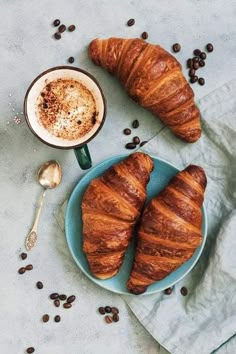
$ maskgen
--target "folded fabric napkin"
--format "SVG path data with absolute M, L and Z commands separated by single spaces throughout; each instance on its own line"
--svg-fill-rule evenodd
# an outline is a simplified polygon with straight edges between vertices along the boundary
M 171 295 L 166 295 L 162 293 L 146 296 L 122 296 L 133 312 L 144 326 L 163 347 L 161 353 L 167 353 L 166 349 L 173 354 L 208 354 L 214 352 L 218 354 L 232 354 L 236 353 L 236 304 L 236 147 L 236 81 L 232 81 L 202 99 L 199 103 L 202 116 L 202 125 L 203 131 L 201 139 L 195 144 L 187 144 L 174 137 L 166 127 L 143 147 L 142 151 L 166 159 L 181 169 L 192 163 L 201 165 L 207 174 L 208 182 L 205 199 L 208 221 L 208 238 L 202 255 L 198 263 L 188 276 L 175 286 Z M 57 218 L 61 227 L 64 220 L 64 212 L 66 204 L 64 204 Z M 184 285 L 188 290 L 188 295 L 184 298 L 180 293 L 180 288 Z

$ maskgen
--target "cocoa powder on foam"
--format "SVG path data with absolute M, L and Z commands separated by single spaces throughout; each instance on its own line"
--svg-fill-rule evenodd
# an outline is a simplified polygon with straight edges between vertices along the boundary
M 58 79 L 47 84 L 41 92 L 37 100 L 37 112 L 39 121 L 44 127 L 47 130 L 53 135 L 66 140 L 75 140 L 80 139 L 88 133 L 93 127 L 96 122 L 97 113 L 95 100 L 92 94 L 84 85 L 77 81 L 70 79 Z

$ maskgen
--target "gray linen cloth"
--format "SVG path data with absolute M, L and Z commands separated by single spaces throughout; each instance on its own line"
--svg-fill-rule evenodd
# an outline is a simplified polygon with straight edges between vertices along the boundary
M 236 80 L 233 80 L 200 100 L 199 105 L 202 116 L 202 127 L 203 131 L 201 139 L 193 144 L 187 144 L 174 137 L 166 127 L 160 132 L 143 147 L 142 151 L 164 158 L 181 169 L 190 164 L 198 164 L 203 167 L 207 175 L 208 183 L 205 195 L 205 202 L 208 220 L 208 238 L 202 255 L 198 263 L 188 276 L 175 286 L 171 295 L 165 295 L 161 293 L 145 296 L 122 296 L 133 312 L 148 331 L 162 346 L 161 353 L 182 354 L 207 354 L 211 353 L 224 354 L 236 354 L 236 287 L 236 112 Z M 61 227 L 64 222 L 64 211 L 67 204 L 64 204 L 57 218 Z M 184 298 L 180 293 L 181 286 L 186 286 L 189 294 Z

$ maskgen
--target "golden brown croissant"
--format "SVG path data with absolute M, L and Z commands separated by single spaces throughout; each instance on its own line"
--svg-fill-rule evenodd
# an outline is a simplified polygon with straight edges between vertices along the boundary
M 140 294 L 146 291 L 148 286 L 156 281 L 161 280 L 191 258 L 195 250 L 202 242 L 201 228 L 202 222 L 202 213 L 201 209 L 206 185 L 206 177 L 202 168 L 194 165 L 190 165 L 183 171 L 179 173 L 172 179 L 167 187 L 155 198 L 150 201 L 144 211 L 138 231 L 138 241 L 135 253 L 135 259 L 127 287 L 133 294 Z
M 84 195 L 82 203 L 83 235 L 83 251 L 85 252 L 91 272 L 97 277 L 101 279 L 106 279 L 115 275 L 119 270 L 122 264 L 125 252 L 130 243 L 133 231 L 146 199 L 146 186 L 149 180 L 153 165 L 152 159 L 147 155 L 143 153 L 134 153 L 121 162 L 113 166 L 100 177 L 93 180 L 88 187 Z
M 188 83 L 182 73 L 180 63 L 170 54 L 158 45 L 152 45 L 141 39 L 131 39 L 112 38 L 104 40 L 95 39 L 91 42 L 89 48 L 89 54 L 94 63 L 101 66 L 118 77 L 130 97 L 157 116 L 172 130 L 174 134 L 187 142 L 194 142 L 199 139 L 201 134 L 200 119 L 200 113 L 194 102 L 194 94 Z

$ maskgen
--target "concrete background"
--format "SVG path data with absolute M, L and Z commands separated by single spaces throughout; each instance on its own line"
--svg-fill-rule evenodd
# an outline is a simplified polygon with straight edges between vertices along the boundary
M 106 291 L 93 284 L 78 269 L 68 251 L 64 236 L 55 218 L 55 214 L 84 172 L 79 169 L 72 151 L 62 151 L 46 147 L 31 134 L 21 114 L 24 95 L 29 84 L 39 73 L 50 67 L 67 64 L 67 58 L 73 55 L 76 59 L 74 65 L 89 71 L 97 78 L 104 90 L 108 104 L 107 120 L 100 134 L 89 144 L 94 164 L 110 156 L 127 152 L 123 147 L 129 139 L 122 134 L 122 130 L 130 125 L 134 119 L 139 119 L 140 127 L 137 132 L 142 140 L 150 139 L 163 127 L 154 116 L 139 107 L 127 97 L 115 79 L 101 69 L 93 65 L 87 55 L 87 47 L 92 38 L 113 36 L 128 37 L 137 37 L 144 31 L 148 31 L 150 42 L 157 43 L 169 50 L 174 42 L 182 43 L 182 51 L 176 55 L 183 65 L 186 74 L 185 62 L 195 48 L 203 49 L 207 42 L 214 43 L 215 51 L 208 55 L 207 65 L 200 71 L 207 82 L 203 88 L 197 84 L 193 85 L 197 100 L 235 76 L 236 36 L 235 28 L 236 14 L 235 2 L 219 0 L 211 1 L 201 0 L 120 1 L 44 0 L 0 0 L 0 13 L 1 19 L 0 42 L 1 53 L 0 58 L 0 163 L 1 283 L 0 354 L 21 354 L 29 346 L 34 346 L 39 354 L 86 354 L 101 353 L 150 354 L 159 353 L 159 346 L 135 318 L 119 296 Z M 58 189 L 48 192 L 41 220 L 37 247 L 24 263 L 19 257 L 24 247 L 24 240 L 32 224 L 41 190 L 35 179 L 40 164 L 51 159 L 59 159 L 63 169 L 63 181 Z M 77 300 L 73 310 L 56 309 L 47 298 L 54 291 L 77 295 Z M 107 326 L 97 312 L 98 306 L 111 304 L 120 308 L 120 322 Z M 53 40 L 54 28 L 51 24 L 56 17 L 67 25 L 74 24 L 78 27 L 74 33 L 64 33 L 60 41 Z M 39 319 L 45 313 L 62 315 L 62 321 L 57 324 L 52 321 L 44 325 Z M 29 263 L 35 265 L 33 270 L 22 276 L 17 273 L 18 268 Z M 129 18 L 135 18 L 137 24 L 129 28 L 125 24 Z M 40 279 L 44 284 L 44 289 L 40 291 L 34 285 Z M 17 112 L 22 121 L 18 126 L 14 121 Z

